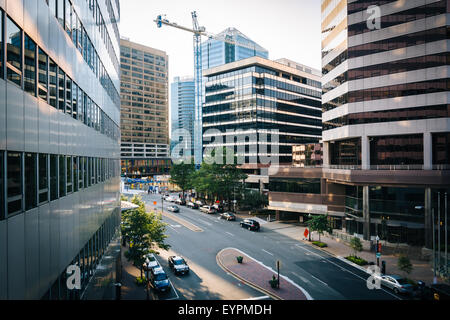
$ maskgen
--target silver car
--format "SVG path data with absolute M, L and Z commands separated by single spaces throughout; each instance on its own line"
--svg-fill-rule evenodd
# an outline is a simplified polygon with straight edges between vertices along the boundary
M 397 294 L 400 293 L 405 294 L 411 294 L 414 288 L 410 283 L 408 283 L 406 279 L 400 276 L 396 275 L 382 275 L 380 276 L 382 285 L 391 289 Z
M 153 253 L 149 253 L 143 256 L 146 261 L 148 258 L 148 264 L 147 261 L 143 264 L 143 267 L 144 271 L 147 271 L 154 268 L 160 267 L 160 265 L 158 261 Z

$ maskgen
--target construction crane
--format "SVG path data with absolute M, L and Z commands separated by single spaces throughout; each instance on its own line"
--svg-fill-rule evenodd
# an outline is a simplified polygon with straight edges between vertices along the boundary
M 158 15 L 154 21 L 159 29 L 164 25 L 193 33 L 194 51 L 194 71 L 195 93 L 195 112 L 194 135 L 194 155 L 195 163 L 198 168 L 202 160 L 202 144 L 203 140 L 202 127 L 202 98 L 203 94 L 202 85 L 202 58 L 201 37 L 205 36 L 209 38 L 225 42 L 231 44 L 236 45 L 236 41 L 227 37 L 223 37 L 207 32 L 205 27 L 199 25 L 196 11 L 191 12 L 193 28 L 191 28 L 182 26 L 168 20 L 162 15 Z M 239 46 L 251 49 L 256 51 L 255 43 L 254 45 L 239 42 Z

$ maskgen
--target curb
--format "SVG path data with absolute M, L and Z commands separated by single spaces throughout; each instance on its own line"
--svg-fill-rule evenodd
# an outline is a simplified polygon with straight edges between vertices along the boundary
M 226 248 L 219 251 L 216 256 L 216 261 L 217 263 L 222 269 L 230 274 L 239 280 L 240 280 L 245 283 L 251 287 L 264 293 L 268 295 L 276 300 L 283 300 L 282 298 L 270 292 L 265 289 L 258 286 L 253 283 L 250 282 L 233 272 L 225 267 L 222 263 L 219 257 L 220 253 L 225 250 L 228 248 Z

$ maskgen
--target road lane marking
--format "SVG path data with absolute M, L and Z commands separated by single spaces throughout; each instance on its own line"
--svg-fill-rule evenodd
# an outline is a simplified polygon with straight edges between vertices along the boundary
M 306 283 L 310 283 L 310 281 L 303 277 L 299 275 L 294 272 L 291 272 L 291 273 L 302 281 Z
M 201 219 L 198 220 L 198 221 L 205 224 L 209 226 L 212 226 L 212 224 Z
M 314 275 L 311 274 L 311 278 L 312 277 L 323 284 L 327 286 L 328 286 L 328 284 L 314 276 Z
M 275 256 L 273 254 L 263 249 L 261 250 L 268 254 L 272 256 Z
M 229 235 L 234 237 L 234 234 L 233 234 L 229 232 L 224 232 L 227 233 Z

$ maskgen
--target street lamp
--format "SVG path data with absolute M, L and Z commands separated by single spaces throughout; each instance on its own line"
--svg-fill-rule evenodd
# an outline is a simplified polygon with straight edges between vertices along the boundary
M 311 242 L 311 231 L 310 229 L 308 234 L 309 238 L 309 242 Z M 308 215 L 308 220 L 311 219 L 312 216 L 310 212 Z

